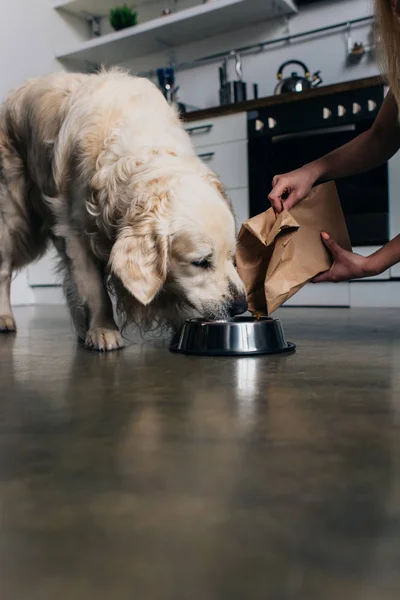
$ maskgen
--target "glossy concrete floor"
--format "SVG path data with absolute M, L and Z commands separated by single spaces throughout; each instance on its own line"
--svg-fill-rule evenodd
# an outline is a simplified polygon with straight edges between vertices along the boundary
M 201 359 L 170 355 L 161 339 L 147 344 L 137 339 L 123 352 L 100 356 L 78 347 L 63 308 L 17 309 L 18 336 L 0 336 L 0 600 L 386 600 L 400 597 L 400 311 L 284 310 L 280 313 L 288 338 L 299 345 L 296 355 L 247 359 Z

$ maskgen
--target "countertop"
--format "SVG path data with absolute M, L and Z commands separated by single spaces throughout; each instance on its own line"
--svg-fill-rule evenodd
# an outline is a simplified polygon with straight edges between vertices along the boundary
M 183 121 L 189 122 L 238 113 L 253 110 L 264 107 L 294 102 L 335 93 L 361 89 L 381 85 L 385 82 L 380 76 L 376 76 L 327 86 L 323 86 L 304 92 L 270 96 L 240 103 L 223 106 L 217 106 L 187 113 L 183 117 Z

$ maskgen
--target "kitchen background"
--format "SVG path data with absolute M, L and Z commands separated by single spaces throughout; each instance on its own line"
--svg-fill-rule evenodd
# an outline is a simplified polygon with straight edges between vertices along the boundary
M 290 59 L 302 60 L 312 72 L 320 70 L 324 86 L 369 77 L 378 73 L 372 49 L 372 6 L 371 0 L 333 0 L 297 2 L 297 6 L 290 0 L 217 0 L 203 5 L 199 0 L 141 0 L 136 4 L 139 24 L 129 30 L 112 32 L 107 16 L 109 8 L 118 2 L 111 0 L 15 0 L 2 6 L 2 19 L 0 23 L 1 99 L 11 89 L 29 77 L 41 75 L 61 69 L 90 71 L 101 62 L 123 65 L 135 73 L 146 74 L 156 79 L 156 68 L 185 63 L 187 68 L 176 70 L 176 83 L 179 87 L 179 100 L 190 107 L 207 108 L 219 105 L 219 68 L 222 59 L 190 68 L 190 63 L 200 58 L 287 36 L 361 20 L 349 28 L 345 25 L 325 32 L 308 35 L 296 40 L 270 45 L 264 49 L 242 54 L 243 79 L 249 83 L 249 97 L 253 98 L 250 84 L 257 83 L 259 97 L 272 96 L 276 83 L 276 72 L 281 63 Z M 394 272 L 374 281 L 350 284 L 309 286 L 293 302 L 305 305 L 400 306 L 400 281 L 396 280 Z M 48 256 L 16 277 L 13 288 L 13 303 L 62 302 L 62 294 L 52 270 L 52 257 Z M 226 159 L 224 168 L 229 170 L 230 150 L 237 149 L 236 159 L 246 163 L 241 167 L 247 178 L 247 114 L 239 112 L 236 116 L 213 117 L 214 132 L 219 131 L 217 123 L 226 123 L 220 130 L 237 130 L 237 139 L 212 137 L 212 148 L 198 141 L 199 154 L 214 155 L 217 147 Z M 244 219 L 248 210 L 248 181 L 229 184 L 238 214 Z M 389 168 L 390 201 L 397 196 L 397 180 L 398 163 L 394 159 Z M 352 43 L 363 44 L 367 50 L 362 56 L 348 56 L 348 35 Z M 164 8 L 175 12 L 159 19 Z M 180 18 L 179 10 L 188 10 L 188 18 Z M 91 39 L 91 30 L 106 36 Z M 89 27 L 88 15 L 100 16 L 93 20 Z M 187 125 L 196 127 L 196 121 Z M 295 110 L 295 104 L 287 110 Z

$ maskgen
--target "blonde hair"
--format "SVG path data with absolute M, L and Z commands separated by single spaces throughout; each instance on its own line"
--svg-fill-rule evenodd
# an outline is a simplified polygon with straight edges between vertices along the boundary
M 375 0 L 378 40 L 378 57 L 381 68 L 393 93 L 400 111 L 400 18 L 394 14 L 393 8 L 391 0 Z

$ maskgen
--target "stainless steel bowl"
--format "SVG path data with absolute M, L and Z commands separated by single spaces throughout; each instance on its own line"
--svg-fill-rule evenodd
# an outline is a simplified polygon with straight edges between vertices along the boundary
M 210 356 L 243 356 L 269 354 L 276 354 L 294 351 L 295 345 L 286 341 L 280 320 L 264 317 L 258 320 L 253 317 L 237 317 L 231 320 L 223 321 L 206 321 L 199 319 L 193 319 L 187 320 L 179 332 L 175 335 L 170 347 L 170 351 L 186 354 Z

